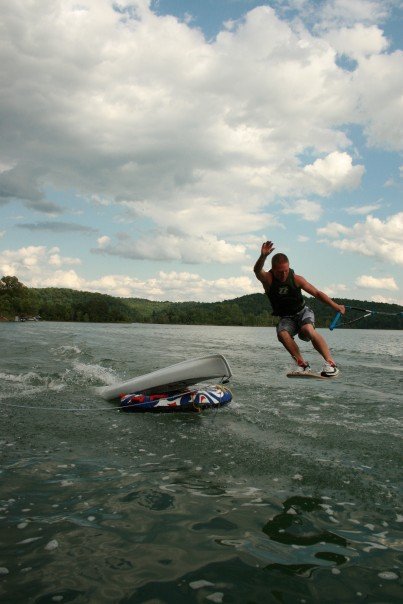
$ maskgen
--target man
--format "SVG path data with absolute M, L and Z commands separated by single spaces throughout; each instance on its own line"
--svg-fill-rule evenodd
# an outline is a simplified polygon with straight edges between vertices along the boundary
M 266 259 L 273 251 L 274 247 L 270 240 L 262 244 L 261 254 L 254 267 L 254 271 L 257 278 L 262 284 L 273 308 L 273 315 L 281 317 L 277 329 L 277 336 L 279 340 L 299 365 L 297 371 L 310 371 L 310 366 L 303 358 L 299 348 L 293 337 L 298 334 L 300 340 L 309 341 L 325 360 L 321 375 L 327 377 L 333 377 L 339 373 L 338 369 L 325 340 L 314 328 L 314 313 L 305 303 L 301 291 L 303 290 L 331 307 L 336 312 L 345 313 L 345 307 L 338 304 L 311 284 L 303 277 L 295 274 L 289 266 L 289 261 L 286 255 L 277 252 L 272 258 L 272 268 L 267 272 L 263 269 Z

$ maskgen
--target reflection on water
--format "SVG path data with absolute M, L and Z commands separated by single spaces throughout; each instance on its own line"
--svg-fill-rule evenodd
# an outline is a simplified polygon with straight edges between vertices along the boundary
M 276 563 L 270 566 L 277 568 L 283 567 L 284 572 L 304 575 L 319 565 L 319 561 L 341 565 L 348 561 L 347 540 L 328 530 L 320 530 L 320 519 L 315 522 L 314 512 L 323 512 L 323 500 L 318 498 L 311 498 L 299 496 L 293 496 L 284 502 L 283 511 L 264 525 L 263 532 L 276 542 L 289 545 L 295 548 L 304 548 L 304 558 L 313 556 L 319 560 L 317 565 L 307 563 L 291 564 L 282 564 Z
M 283 512 L 277 515 L 263 527 L 263 532 L 275 541 L 282 543 L 303 546 L 314 545 L 320 543 L 326 544 L 330 543 L 346 547 L 346 540 L 329 531 L 318 532 L 310 513 L 316 511 L 320 511 L 323 504 L 323 500 L 318 498 L 310 498 L 298 496 L 294 496 L 285 501 L 283 505 Z
M 343 374 L 331 383 L 298 385 L 284 377 L 288 362 L 281 351 L 267 345 L 271 330 L 238 328 L 182 328 L 168 326 L 37 325 L 5 332 L 9 354 L 0 371 L 2 414 L 0 449 L 2 457 L 0 505 L 0 595 L 5 602 L 234 602 L 400 602 L 402 560 L 401 461 L 401 398 L 398 367 L 402 364 L 400 332 L 369 334 L 366 349 L 362 332 L 358 343 L 350 331 L 332 336 Z M 193 357 L 216 350 L 225 352 L 224 342 L 232 341 L 228 357 L 232 365 L 234 402 L 225 409 L 188 416 L 127 416 L 96 396 L 93 388 L 181 360 L 195 341 L 203 342 Z M 135 358 L 131 344 L 134 336 L 142 342 L 141 356 Z M 162 345 L 171 341 L 177 339 L 168 354 Z M 357 387 L 356 367 L 360 366 L 361 387 Z M 374 364 L 385 364 L 386 369 L 379 373 Z M 377 339 L 376 359 L 370 355 Z

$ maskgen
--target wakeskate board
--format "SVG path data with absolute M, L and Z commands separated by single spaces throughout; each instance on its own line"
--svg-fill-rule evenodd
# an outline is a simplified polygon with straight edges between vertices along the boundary
M 296 371 L 291 371 L 287 372 L 286 377 L 291 378 L 317 379 L 324 380 L 335 379 L 341 374 L 339 373 L 335 374 L 337 375 L 331 376 L 322 376 L 321 373 L 313 371 L 300 372 Z

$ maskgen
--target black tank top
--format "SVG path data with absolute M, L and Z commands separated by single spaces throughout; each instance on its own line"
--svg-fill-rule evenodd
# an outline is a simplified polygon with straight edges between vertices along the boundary
M 266 292 L 270 301 L 272 308 L 272 314 L 275 316 L 291 316 L 296 314 L 304 308 L 305 304 L 300 288 L 295 284 L 294 271 L 290 268 L 288 276 L 285 282 L 281 282 L 274 277 L 272 270 L 268 271 L 272 274 L 272 283 Z

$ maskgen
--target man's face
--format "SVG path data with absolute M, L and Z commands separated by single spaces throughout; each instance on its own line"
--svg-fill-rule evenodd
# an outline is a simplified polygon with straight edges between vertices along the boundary
M 285 262 L 277 264 L 276 265 L 272 267 L 272 271 L 275 278 L 281 282 L 284 283 L 287 279 L 289 272 L 289 264 L 288 262 Z

